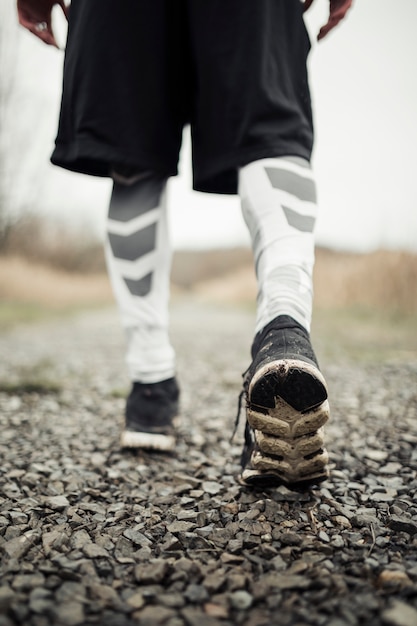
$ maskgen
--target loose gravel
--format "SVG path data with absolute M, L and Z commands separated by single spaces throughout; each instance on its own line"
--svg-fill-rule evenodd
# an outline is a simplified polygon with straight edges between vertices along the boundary
M 326 431 L 332 466 L 331 479 L 307 492 L 295 492 L 283 487 L 268 491 L 251 491 L 237 484 L 243 420 L 233 444 L 229 440 L 236 412 L 242 372 L 247 366 L 254 318 L 250 313 L 181 302 L 174 304 L 172 339 L 178 351 L 178 371 L 182 388 L 182 417 L 181 436 L 175 456 L 120 451 L 118 441 L 128 383 L 123 359 L 124 344 L 115 311 L 95 312 L 68 319 L 17 329 L 1 336 L 0 397 L 0 626 L 19 624 L 34 626 L 99 624 L 103 626 L 153 625 L 182 626 L 246 625 L 417 626 L 417 361 L 378 363 L 371 366 L 347 362 L 321 363 L 331 391 L 332 420 Z

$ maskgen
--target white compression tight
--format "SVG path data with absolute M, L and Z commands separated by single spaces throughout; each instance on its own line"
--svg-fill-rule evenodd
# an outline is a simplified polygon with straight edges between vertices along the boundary
M 166 198 L 166 180 L 158 175 L 150 173 L 129 181 L 115 181 L 109 211 L 106 256 L 110 277 L 128 342 L 127 361 L 131 380 L 150 384 L 175 376 L 175 355 L 168 336 L 169 277 L 171 262 L 171 249 L 168 236 Z M 308 162 L 295 157 L 258 160 L 242 168 L 239 173 L 239 189 L 243 214 L 251 235 L 259 288 L 256 332 L 278 315 L 290 315 L 306 328 L 310 328 L 312 304 L 312 273 L 314 261 L 314 247 L 313 232 L 317 209 L 314 182 Z
M 308 161 L 297 157 L 285 158 L 272 158 L 256 161 L 242 168 L 239 174 L 239 194 L 241 199 L 243 215 L 251 236 L 258 286 L 258 296 L 256 330 L 260 331 L 273 319 L 279 315 L 289 315 L 309 331 L 311 323 L 313 290 L 312 277 L 314 262 L 314 229 L 317 213 L 315 182 Z
M 106 258 L 110 278 L 127 338 L 127 364 L 131 380 L 146 383 L 152 383 L 171 378 L 175 373 L 175 355 L 169 339 L 168 330 L 168 320 L 169 282 L 172 256 L 168 233 L 166 198 L 166 179 L 154 174 L 150 174 L 137 178 L 130 184 L 114 182 L 107 225 Z

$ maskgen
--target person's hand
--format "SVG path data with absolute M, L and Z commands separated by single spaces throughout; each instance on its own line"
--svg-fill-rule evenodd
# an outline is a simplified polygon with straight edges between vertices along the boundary
M 68 20 L 68 8 L 65 4 L 65 0 L 17 0 L 17 7 L 19 23 L 44 42 L 44 43 L 58 47 L 52 28 L 52 10 L 54 5 L 59 5 Z
M 320 40 L 327 35 L 330 30 L 332 29 L 342 20 L 352 4 L 353 0 L 330 0 L 330 5 L 329 18 L 327 24 L 322 27 L 318 35 L 317 39 Z M 304 12 L 309 9 L 314 0 L 304 0 Z

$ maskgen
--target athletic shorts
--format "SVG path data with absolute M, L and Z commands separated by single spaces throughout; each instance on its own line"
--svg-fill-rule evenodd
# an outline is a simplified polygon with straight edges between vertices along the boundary
M 301 0 L 120 0 L 72 0 L 65 60 L 62 102 L 58 134 L 51 162 L 68 169 L 92 175 L 109 176 L 114 168 L 136 173 L 154 171 L 166 177 L 176 175 L 184 125 L 191 125 L 193 178 L 193 188 L 200 191 L 220 193 L 236 193 L 238 167 L 262 158 L 294 155 L 310 160 L 313 140 L 312 116 L 306 66 L 310 43 L 303 20 Z

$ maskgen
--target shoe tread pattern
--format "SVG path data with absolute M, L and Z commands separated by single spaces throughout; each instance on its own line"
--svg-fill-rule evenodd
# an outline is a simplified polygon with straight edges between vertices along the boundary
M 258 371 L 250 383 L 248 394 L 247 418 L 250 425 L 254 430 L 255 446 L 251 459 L 251 467 L 242 473 L 242 478 L 248 483 L 274 482 L 287 484 L 310 483 L 319 482 L 328 476 L 328 455 L 324 446 L 323 426 L 329 418 L 329 406 L 325 382 L 319 370 L 312 365 L 296 360 L 283 360 L 270 363 Z

